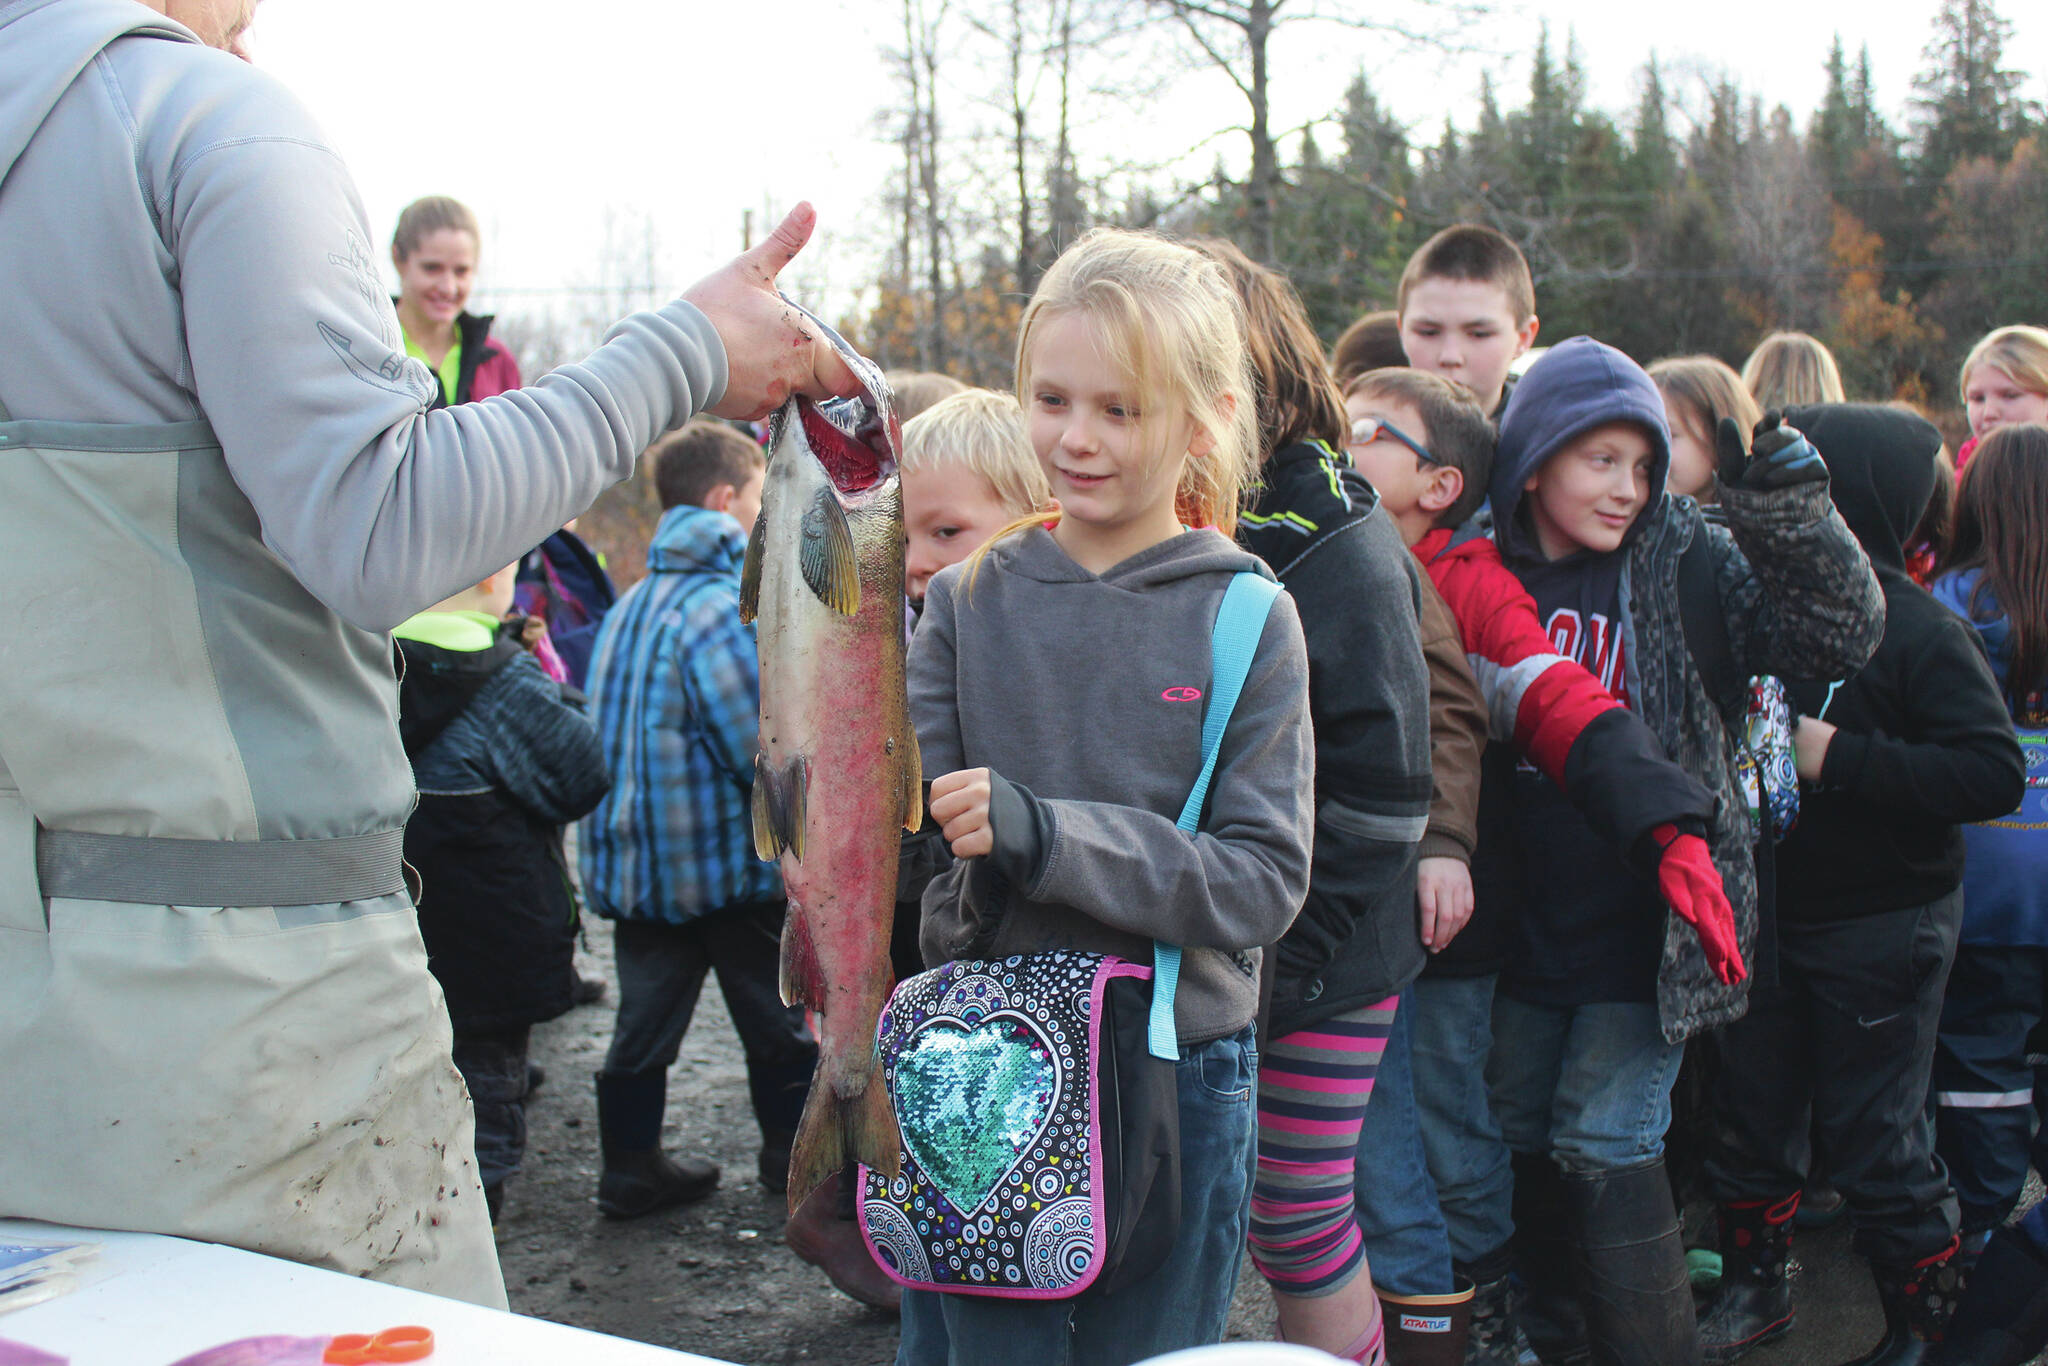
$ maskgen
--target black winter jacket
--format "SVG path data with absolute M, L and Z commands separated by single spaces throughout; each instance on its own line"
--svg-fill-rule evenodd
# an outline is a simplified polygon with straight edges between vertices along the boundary
M 1309 660 L 1310 712 L 1315 734 L 1316 819 L 1309 891 L 1297 921 L 1277 946 L 1269 1032 L 1274 1038 L 1397 993 L 1418 975 L 1426 957 L 1419 938 L 1415 870 L 1431 797 L 1428 680 L 1418 633 L 1419 570 L 1368 482 L 1324 444 L 1304 442 L 1280 450 L 1268 460 L 1258 504 L 1240 520 L 1239 540 L 1268 563 L 1299 609 Z
M 1789 692 L 1799 711 L 1837 725 L 1823 765 L 1820 789 L 1803 797 L 1799 825 L 1778 850 L 1779 918 L 1787 924 L 1837 921 L 1922 905 L 1953 892 L 1962 882 L 1964 846 L 1959 824 L 1996 818 L 2014 810 L 2024 792 L 2025 767 L 2004 700 L 1976 632 L 1910 579 L 1902 548 L 1929 500 L 1941 437 L 1919 417 L 1883 406 L 1843 404 L 1796 409 L 1787 418 L 1808 435 L 1829 465 L 1835 504 L 1874 564 L 1888 609 L 1883 640 L 1867 666 L 1839 681 L 1795 682 Z
M 593 809 L 610 785 L 596 731 L 583 714 L 581 695 L 553 681 L 512 640 L 502 637 L 488 650 L 460 651 L 402 638 L 396 643 L 405 663 L 400 693 L 401 732 L 421 796 L 405 830 L 405 860 L 417 870 L 422 884 L 418 904 L 421 932 L 458 1034 L 520 1028 L 568 1010 L 577 913 L 561 848 L 560 827 Z

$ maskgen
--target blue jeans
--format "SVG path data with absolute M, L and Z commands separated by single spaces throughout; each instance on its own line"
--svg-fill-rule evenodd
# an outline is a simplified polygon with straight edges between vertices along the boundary
M 1353 1195 L 1373 1284 L 1378 1291 L 1405 1296 L 1445 1294 L 1452 1292 L 1451 1250 L 1423 1145 L 1417 1109 L 1418 1096 L 1412 1057 L 1417 996 L 1413 984 L 1401 996 L 1359 1136 Z
M 1147 1276 L 1106 1296 L 1087 1292 L 1067 1300 L 1037 1301 L 905 1290 L 897 1366 L 1123 1366 L 1163 1352 L 1221 1342 L 1246 1245 L 1255 1151 L 1254 1093 L 1258 1062 L 1250 1026 L 1234 1036 L 1183 1049 L 1177 1070 L 1180 1134 L 1182 1216 L 1179 1238 L 1167 1260 Z
M 1534 1005 L 1499 996 L 1494 1005 L 1494 1054 L 1486 1076 L 1507 1146 L 1517 1153 L 1550 1153 L 1567 1173 L 1589 1174 L 1619 1169 L 1661 1156 L 1671 1116 L 1670 1096 L 1683 1056 L 1683 1046 L 1664 1042 L 1655 1004 L 1609 1003 L 1560 1008 Z
M 1424 978 L 1415 982 L 1413 1014 L 1416 1104 L 1421 1121 L 1421 1139 L 1447 1231 L 1451 1256 L 1458 1262 L 1471 1265 L 1507 1244 L 1512 1236 L 1513 1171 L 1510 1156 L 1487 1089 L 1487 1069 L 1494 1049 L 1493 1018 L 1496 975 Z

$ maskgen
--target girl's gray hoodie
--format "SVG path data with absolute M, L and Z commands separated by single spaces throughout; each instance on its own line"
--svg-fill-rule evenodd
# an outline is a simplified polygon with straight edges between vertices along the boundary
M 909 653 L 909 687 L 926 777 L 981 766 L 999 777 L 990 811 L 995 854 L 961 861 L 926 890 L 921 945 L 927 963 L 1073 947 L 1149 962 L 1154 937 L 1185 947 L 1176 1019 L 1184 1045 L 1242 1029 L 1256 1012 L 1260 949 L 1285 933 L 1306 896 L 1313 821 L 1313 745 L 1307 706 L 1307 660 L 1298 615 L 1286 593 L 1276 599 L 1220 751 L 1200 834 L 1189 837 L 1175 823 L 1201 765 L 1201 729 L 1210 686 L 1212 625 L 1231 576 L 1246 569 L 1271 578 L 1262 561 L 1210 530 L 1189 531 L 1133 556 L 1099 577 L 1078 566 L 1041 527 L 992 549 L 970 589 L 959 566 L 935 576 Z

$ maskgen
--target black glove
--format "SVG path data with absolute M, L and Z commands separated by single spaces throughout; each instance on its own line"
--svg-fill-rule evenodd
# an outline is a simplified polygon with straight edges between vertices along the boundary
M 1724 486 L 1756 491 L 1772 491 L 1803 483 L 1827 481 L 1828 471 L 1820 454 L 1800 430 L 1784 422 L 1781 413 L 1773 409 L 1757 425 L 1747 450 L 1739 426 L 1733 418 L 1723 417 L 1717 427 L 1716 444 L 1719 482 Z

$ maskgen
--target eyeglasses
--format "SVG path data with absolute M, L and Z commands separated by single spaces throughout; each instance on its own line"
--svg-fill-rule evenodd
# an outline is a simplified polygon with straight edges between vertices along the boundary
M 1368 416 L 1354 419 L 1350 431 L 1350 446 L 1369 445 L 1383 434 L 1390 436 L 1410 449 L 1422 462 L 1432 465 L 1441 465 L 1423 446 L 1392 423 L 1380 418 Z

